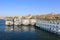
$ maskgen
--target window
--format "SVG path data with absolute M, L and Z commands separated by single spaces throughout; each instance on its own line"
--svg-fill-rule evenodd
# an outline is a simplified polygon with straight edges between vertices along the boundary
M 58 22 L 57 24 L 59 24 Z

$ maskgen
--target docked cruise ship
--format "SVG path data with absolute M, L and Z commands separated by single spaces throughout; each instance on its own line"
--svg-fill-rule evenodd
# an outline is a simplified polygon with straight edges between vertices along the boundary
M 34 19 L 30 19 L 30 25 L 35 25 L 36 21 L 38 20 Z
M 9 20 L 8 20 L 4 23 L 7 25 L 13 25 L 13 21 Z
M 7 17 L 3 20 L 5 20 L 5 25 L 13 25 L 13 18 L 11 17 Z
M 22 24 L 25 25 L 29 25 L 30 23 L 29 19 L 22 19 Z
M 6 25 L 13 25 L 11 24 L 18 25 L 22 25 L 20 24 L 25 25 L 34 25 L 36 23 L 36 19 L 34 17 L 33 19 L 31 15 L 27 15 L 29 16 L 22 16 L 18 17 L 18 16 L 11 17 L 7 17 L 5 18 L 6 20 Z
M 6 20 L 5 24 L 8 25 L 14 25 L 12 24 L 17 25 L 22 25 L 20 24 L 25 25 L 34 25 L 36 23 L 36 19 L 24 19 L 16 18 L 13 20 Z M 14 22 L 13 23 L 13 21 L 14 21 Z
M 50 32 L 55 33 L 59 35 L 60 35 L 60 20 L 37 20 L 36 25 L 38 27 L 42 29 Z
M 22 19 L 22 24 L 25 25 L 34 25 L 36 23 L 36 19 Z
M 13 25 L 13 20 L 5 20 L 5 24 L 8 25 Z
M 15 18 L 14 21 L 14 25 L 21 25 L 21 19 L 19 18 Z

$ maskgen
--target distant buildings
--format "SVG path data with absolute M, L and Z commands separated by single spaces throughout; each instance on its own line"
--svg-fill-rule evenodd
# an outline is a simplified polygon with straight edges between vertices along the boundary
M 5 16 L 7 17 L 0 16 L 0 20 L 1 19 L 13 20 L 15 18 L 27 19 L 39 19 L 50 20 L 60 20 L 60 14 L 56 14 L 53 12 L 49 13 L 51 14 L 47 14 L 39 15 L 33 15 L 21 16 Z
M 37 15 L 36 18 L 39 19 L 51 20 L 60 20 L 60 14 L 51 13 L 49 14 L 41 15 Z

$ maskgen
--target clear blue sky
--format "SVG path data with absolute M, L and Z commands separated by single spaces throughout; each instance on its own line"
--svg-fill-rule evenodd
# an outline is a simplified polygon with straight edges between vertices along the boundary
M 0 15 L 6 15 L 4 16 L 10 15 L 8 16 L 15 15 L 23 15 L 32 14 L 33 15 L 40 14 L 51 13 L 49 12 L 53 11 L 57 13 L 60 13 L 60 0 L 0 0 Z

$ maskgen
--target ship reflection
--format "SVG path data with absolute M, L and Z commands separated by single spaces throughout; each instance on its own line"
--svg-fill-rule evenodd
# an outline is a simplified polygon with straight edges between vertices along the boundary
M 6 26 L 5 29 L 6 32 L 14 31 L 23 32 L 30 32 L 35 31 L 35 28 L 32 26 Z

